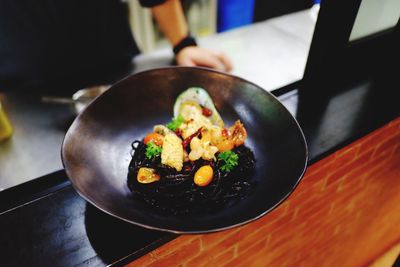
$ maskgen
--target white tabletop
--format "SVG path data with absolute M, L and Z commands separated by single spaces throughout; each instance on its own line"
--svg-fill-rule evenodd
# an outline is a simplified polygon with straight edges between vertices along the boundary
M 314 8 L 297 12 L 260 22 L 247 26 L 235 29 L 211 36 L 199 39 L 198 41 L 201 46 L 221 51 L 227 54 L 233 62 L 234 67 L 232 74 L 236 75 L 257 84 L 268 91 L 274 90 L 302 79 L 315 24 Z M 172 53 L 170 48 L 166 47 L 149 53 L 137 56 L 134 61 L 137 66 L 135 73 L 145 70 L 162 66 L 168 66 L 172 59 Z

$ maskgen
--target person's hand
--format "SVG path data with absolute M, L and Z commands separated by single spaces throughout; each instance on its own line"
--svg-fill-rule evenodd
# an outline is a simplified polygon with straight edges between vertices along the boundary
M 182 49 L 176 56 L 176 61 L 178 65 L 185 66 L 201 66 L 206 67 L 213 68 L 217 70 L 224 71 L 228 72 L 232 70 L 232 64 L 230 60 L 226 55 L 221 52 L 217 52 L 212 50 L 195 46 L 189 46 Z

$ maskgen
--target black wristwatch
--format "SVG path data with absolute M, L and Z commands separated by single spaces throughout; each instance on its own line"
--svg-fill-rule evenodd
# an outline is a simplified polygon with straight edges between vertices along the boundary
M 196 40 L 189 34 L 184 38 L 177 44 L 173 47 L 173 51 L 176 56 L 183 48 L 190 46 L 197 46 Z

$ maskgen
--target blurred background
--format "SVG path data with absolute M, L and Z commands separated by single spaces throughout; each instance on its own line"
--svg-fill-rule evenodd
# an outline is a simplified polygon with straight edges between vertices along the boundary
M 319 4 L 320 0 L 272 0 L 268 1 L 256 0 L 241 1 L 237 0 L 181 0 L 191 32 L 196 37 L 204 37 L 230 30 L 275 17 L 294 12 L 310 8 L 315 4 Z M 143 52 L 149 52 L 157 48 L 168 45 L 168 44 L 151 15 L 150 10 L 142 7 L 137 0 L 128 0 L 130 15 L 130 24 L 137 42 Z
M 243 78 L 280 97 L 292 114 L 303 124 L 302 118 L 309 116 L 311 127 L 301 124 L 307 130 L 306 139 L 316 141 L 308 147 L 324 154 L 329 144 L 336 145 L 343 141 L 349 142 L 359 137 L 358 130 L 373 129 L 386 109 L 397 112 L 399 104 L 391 106 L 396 99 L 391 95 L 397 89 L 398 63 L 398 44 L 393 41 L 399 32 L 400 0 L 357 0 L 351 1 L 313 0 L 181 0 L 191 34 L 196 38 L 199 46 L 224 52 L 233 62 L 232 74 Z M 174 65 L 174 55 L 171 47 L 159 29 L 148 8 L 143 8 L 137 0 L 0 0 L 0 27 L 0 54 L 0 192 L 5 193 L 23 188 L 34 191 L 40 178 L 47 177 L 52 185 L 59 186 L 60 181 L 54 180 L 48 175 L 63 169 L 60 154 L 60 148 L 66 132 L 78 113 L 95 97 L 106 90 L 114 83 L 128 75 L 151 69 Z M 370 265 L 374 267 L 388 267 L 394 262 L 400 251 L 400 243 L 390 249 L 384 246 L 388 240 L 363 243 L 364 238 L 380 239 L 374 232 L 391 231 L 392 221 L 398 220 L 398 213 L 388 212 L 384 214 L 392 217 L 381 216 L 385 200 L 391 210 L 398 207 L 397 181 L 393 180 L 393 189 L 384 174 L 378 178 L 370 175 L 370 185 L 366 186 L 366 174 L 360 174 L 358 178 L 361 190 L 340 184 L 335 194 L 326 193 L 328 201 L 315 201 L 313 190 L 305 194 L 317 208 L 327 208 L 330 216 L 320 216 L 329 226 L 331 236 L 340 238 L 335 247 L 342 252 L 350 263 L 358 257 L 347 256 L 367 248 L 373 251 L 388 252 L 385 256 Z M 304 234 L 305 243 L 298 243 L 299 255 L 326 260 L 325 256 L 339 262 L 327 247 L 333 239 L 323 229 L 313 235 Z M 292 234 L 302 237 L 303 233 L 295 229 L 300 225 L 314 229 L 299 217 L 298 221 L 291 220 L 291 231 L 286 231 L 287 240 L 293 240 Z M 363 206 L 364 199 L 358 196 L 366 189 L 370 190 L 367 199 L 379 213 L 374 213 L 362 206 L 363 210 L 356 209 L 354 198 Z M 345 92 L 331 101 L 328 88 L 336 86 L 339 82 L 345 84 L 337 87 Z M 362 143 L 365 150 L 383 144 L 382 135 L 375 135 L 381 140 Z M 359 163 L 367 171 L 371 167 L 381 166 L 371 157 L 370 161 Z M 341 202 L 330 203 L 337 193 L 347 194 L 354 199 L 343 198 Z M 315 254 L 310 254 L 305 245 L 315 243 Z M 390 124 L 386 131 L 393 135 L 398 124 Z M 355 155 L 357 150 L 347 149 L 342 155 Z M 305 185 L 316 190 L 326 185 L 318 182 L 317 186 Z M 399 150 L 400 145 L 387 143 L 387 147 Z M 298 206 L 290 204 L 294 214 L 298 214 Z M 384 188 L 393 190 L 393 197 L 385 193 Z M 372 214 L 377 214 L 375 224 L 371 224 Z M 376 105 L 376 100 L 386 103 L 383 107 Z M 77 13 L 72 17 L 64 7 Z M 379 223 L 387 218 L 388 223 L 381 227 Z M 398 237 L 398 231 L 394 231 L 390 238 Z M 340 215 L 347 210 L 345 221 Z M 132 34 L 141 53 L 132 41 Z

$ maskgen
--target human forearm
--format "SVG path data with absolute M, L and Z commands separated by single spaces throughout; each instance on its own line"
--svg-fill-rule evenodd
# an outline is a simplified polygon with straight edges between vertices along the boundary
M 189 31 L 180 1 L 181 0 L 167 0 L 166 2 L 160 5 L 156 6 L 152 8 L 152 13 L 158 24 L 161 30 L 169 41 L 174 46 L 180 42 L 184 37 L 186 37 Z
M 192 39 L 188 38 L 189 31 L 183 11 L 180 0 L 167 0 L 167 1 L 159 5 L 152 7 L 152 13 L 162 31 L 171 44 L 174 48 L 175 58 L 178 65 L 185 66 L 200 66 L 214 68 L 219 70 L 228 71 L 232 70 L 232 65 L 229 59 L 221 52 L 217 52 L 196 46 L 196 42 Z

